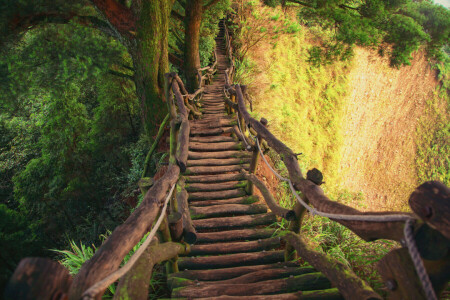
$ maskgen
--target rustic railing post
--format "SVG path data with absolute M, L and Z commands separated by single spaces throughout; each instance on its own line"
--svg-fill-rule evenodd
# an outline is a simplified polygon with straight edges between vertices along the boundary
M 249 173 L 254 174 L 256 173 L 256 170 L 258 162 L 260 155 L 259 147 L 261 146 L 262 140 L 261 136 L 258 133 L 257 138 L 257 140 L 255 144 L 258 143 L 254 148 L 253 151 L 250 166 Z M 246 188 L 246 192 L 250 195 L 252 195 L 254 191 L 254 187 L 253 183 L 249 180 L 247 182 Z M 268 121 L 264 118 L 260 118 L 260 123 L 267 127 Z

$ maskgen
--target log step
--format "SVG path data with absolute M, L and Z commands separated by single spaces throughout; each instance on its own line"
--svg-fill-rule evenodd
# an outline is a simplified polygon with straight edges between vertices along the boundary
M 236 174 L 228 174 L 206 175 L 190 175 L 184 176 L 186 182 L 189 183 L 208 183 L 225 182 L 230 181 L 243 180 L 244 179 L 243 175 L 239 173 L 234 173 Z
M 187 167 L 187 168 L 184 174 L 189 175 L 213 174 L 219 174 L 229 172 L 240 172 L 242 169 L 249 170 L 249 165 L 247 164 L 243 164 L 245 165 L 240 165 L 218 166 L 199 166 Z
M 266 214 L 262 214 L 250 215 L 231 217 L 226 217 L 209 219 L 193 220 L 193 225 L 197 230 L 206 229 L 224 229 L 251 226 L 268 225 L 276 222 L 276 216 L 270 212 Z
M 187 183 L 186 182 L 185 187 L 188 192 L 197 192 L 214 191 L 231 190 L 229 189 L 244 188 L 248 182 L 244 181 L 227 181 L 229 182 L 209 183 Z
M 227 151 L 205 152 L 199 152 L 189 151 L 188 154 L 188 159 L 190 160 L 205 159 L 215 159 L 236 158 L 246 158 L 251 159 L 251 154 L 250 152 L 238 151 Z
M 190 137 L 190 142 L 200 142 L 204 143 L 221 142 L 236 142 L 236 139 L 233 137 L 229 136 L 225 136 L 219 135 L 221 136 L 204 136 Z
M 196 270 L 218 268 L 234 267 L 236 266 L 266 264 L 271 264 L 284 261 L 284 251 L 267 251 L 263 252 L 230 254 L 226 255 L 191 257 L 179 257 L 178 264 L 180 270 Z
M 226 204 L 222 205 L 218 205 L 202 207 L 196 207 L 190 206 L 190 212 L 192 220 L 199 219 L 211 218 L 216 217 L 223 217 L 229 215 L 242 215 L 246 214 L 249 215 L 265 213 L 267 212 L 267 207 L 262 204 L 254 204 L 250 205 L 240 204 Z
M 271 295 L 249 295 L 245 296 L 245 300 L 344 300 L 343 296 L 339 292 L 337 288 L 332 288 L 328 289 L 312 291 L 300 291 L 292 293 L 287 293 Z M 225 295 L 217 297 L 207 297 L 195 298 L 201 300 L 240 300 L 244 298 L 241 296 L 230 296 Z M 161 298 L 160 300 L 169 300 L 167 299 Z M 180 299 L 188 299 L 186 298 L 177 298 Z
M 217 243 L 230 241 L 249 240 L 253 240 L 269 238 L 273 237 L 276 232 L 276 229 L 264 228 L 259 228 L 257 229 L 249 229 L 231 230 L 211 232 L 197 233 L 197 243 Z
M 193 166 L 217 166 L 232 165 L 236 165 L 249 164 L 250 162 L 250 158 L 245 159 L 243 158 L 231 158 L 215 159 L 211 159 L 206 159 L 188 160 L 187 165 L 188 167 Z
M 264 239 L 260 239 L 253 241 L 244 242 L 224 243 L 203 244 L 199 245 L 195 245 L 191 246 L 191 250 L 189 256 L 207 255 L 228 254 L 244 252 L 254 252 L 266 250 L 271 250 L 280 247 L 281 245 L 280 237 L 274 237 L 272 238 Z
M 246 195 L 246 193 L 244 189 L 240 188 L 240 189 L 227 190 L 221 191 L 212 191 L 204 192 L 206 191 L 188 193 L 190 194 L 189 195 L 188 200 L 205 200 L 224 199 L 242 197 Z
M 277 279 L 245 284 L 224 284 L 212 285 L 214 284 L 190 286 L 177 288 L 172 291 L 172 297 L 193 297 L 197 298 L 204 297 L 217 297 L 222 295 L 235 296 L 261 295 L 270 294 L 314 290 L 331 288 L 331 284 L 327 278 L 323 274 L 316 272 L 281 279 Z
M 198 207 L 210 206 L 228 204 L 251 204 L 255 203 L 259 201 L 258 197 L 254 195 L 249 196 L 245 197 L 240 197 L 228 199 L 210 200 L 190 201 L 190 205 Z
M 212 281 L 203 281 L 193 280 L 182 278 L 173 278 L 173 281 L 171 283 L 171 289 L 172 289 L 184 286 L 201 285 L 206 286 L 206 285 L 229 284 L 237 284 L 254 283 L 260 281 L 279 279 L 294 276 L 317 272 L 314 268 L 310 267 L 301 267 L 295 266 L 297 267 L 274 268 L 258 270 L 233 278 L 224 280 Z
M 241 144 L 243 143 L 231 142 L 226 142 L 210 143 L 190 142 L 189 145 L 189 150 L 192 151 L 209 151 L 209 152 L 213 151 L 234 150 L 241 150 L 246 148 Z
M 182 278 L 191 280 L 206 281 L 217 281 L 230 279 L 242 276 L 249 273 L 255 272 L 260 270 L 273 269 L 282 269 L 287 268 L 298 267 L 298 264 L 291 262 L 279 262 L 274 264 L 270 264 L 247 266 L 243 266 L 227 268 L 222 268 L 206 270 L 187 270 L 176 273 L 168 274 L 168 282 L 169 286 L 173 278 Z
M 224 128 L 214 128 L 210 129 L 198 128 L 193 128 L 190 130 L 190 134 L 191 136 L 196 135 L 201 135 L 205 136 L 210 135 L 220 135 L 225 132 L 223 129 Z

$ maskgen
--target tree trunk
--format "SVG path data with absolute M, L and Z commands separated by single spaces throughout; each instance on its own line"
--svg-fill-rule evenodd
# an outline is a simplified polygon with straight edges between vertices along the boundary
M 140 102 L 142 112 L 141 117 L 145 132 L 150 136 L 156 134 L 157 124 L 161 123 L 168 111 L 164 91 L 164 74 L 169 72 L 168 49 L 168 20 L 171 9 L 171 5 L 172 1 L 162 0 L 144 0 L 133 2 L 133 10 L 138 19 L 136 26 L 136 43 L 131 51 L 134 65 L 136 70 L 135 75 L 136 92 Z
M 186 13 L 185 20 L 185 56 L 184 67 L 188 91 L 191 92 L 198 88 L 197 69 L 200 68 L 199 44 L 200 36 L 200 30 L 203 13 L 203 0 L 191 0 L 186 2 L 185 13 Z

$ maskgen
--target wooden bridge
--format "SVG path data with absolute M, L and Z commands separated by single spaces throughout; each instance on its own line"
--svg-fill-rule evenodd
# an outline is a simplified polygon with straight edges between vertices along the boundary
M 107 287 L 118 280 L 114 299 L 147 299 L 149 283 L 154 265 L 167 260 L 167 282 L 173 299 L 383 299 L 348 267 L 325 254 L 315 252 L 299 234 L 303 216 L 307 210 L 314 214 L 324 215 L 344 225 L 365 240 L 388 239 L 401 242 L 402 248 L 393 250 L 380 261 L 379 270 L 385 283 L 389 299 L 436 299 L 445 288 L 450 277 L 450 221 L 449 188 L 438 182 L 429 182 L 422 185 L 411 195 L 410 204 L 415 215 L 396 212 L 363 212 L 329 200 L 319 186 L 322 182 L 322 174 L 317 170 L 310 170 L 305 179 L 301 172 L 295 154 L 269 131 L 267 121 L 253 119 L 246 110 L 244 86 L 232 85 L 234 70 L 230 35 L 222 22 L 221 31 L 216 41 L 215 64 L 198 70 L 199 88 L 193 95 L 187 92 L 180 78 L 174 73 L 166 75 L 167 94 L 170 104 L 171 133 L 169 166 L 162 178 L 149 185 L 144 178 L 140 187 L 145 195 L 143 202 L 123 225 L 119 226 L 73 279 L 61 265 L 42 258 L 25 258 L 19 265 L 10 282 L 6 292 L 6 299 L 100 299 Z M 262 152 L 270 147 L 278 153 L 288 169 L 289 178 L 280 178 L 288 183 L 298 203 L 290 209 L 280 207 L 264 184 L 254 174 Z M 124 256 L 150 231 L 145 242 L 125 266 L 119 268 Z M 274 227 L 280 218 L 290 221 L 289 229 L 284 231 Z M 295 261 L 298 255 L 312 266 L 300 267 Z M 253 194 L 255 185 L 261 191 L 262 199 Z M 159 238 L 153 236 L 157 229 L 160 233 Z

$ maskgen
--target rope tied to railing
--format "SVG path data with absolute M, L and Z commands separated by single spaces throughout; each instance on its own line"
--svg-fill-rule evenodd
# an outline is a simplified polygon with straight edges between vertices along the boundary
M 396 215 L 381 215 L 377 216 L 359 215 L 350 215 L 334 214 L 322 212 L 310 206 L 300 197 L 295 189 L 291 180 L 280 175 L 272 168 L 266 159 L 259 144 L 258 137 L 253 137 L 255 140 L 259 151 L 263 160 L 268 167 L 277 178 L 288 183 L 292 193 L 300 204 L 308 210 L 313 217 L 317 215 L 331 219 L 337 220 L 358 221 L 384 222 L 401 221 L 405 221 L 404 233 L 405 243 L 424 291 L 427 299 L 430 300 L 437 300 L 437 298 L 429 277 L 427 273 L 419 252 L 414 238 L 413 227 L 416 220 L 410 216 L 398 214 Z
M 154 237 L 157 231 L 161 224 L 167 208 L 168 203 L 173 193 L 176 184 L 173 184 L 164 202 L 164 205 L 161 211 L 158 219 L 144 242 L 141 246 L 132 256 L 126 264 L 121 268 L 115 271 L 109 275 L 105 278 L 91 286 L 84 292 L 82 296 L 82 300 L 93 300 L 98 294 L 104 290 L 110 285 L 128 272 L 134 265 L 147 248 Z

